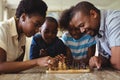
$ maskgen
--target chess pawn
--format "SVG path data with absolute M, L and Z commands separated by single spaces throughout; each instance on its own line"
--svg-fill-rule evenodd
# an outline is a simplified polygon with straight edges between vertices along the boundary
M 52 69 L 51 70 L 50 66 L 48 70 L 51 71 Z
M 50 65 L 49 64 L 48 71 L 51 71 L 52 70 L 52 66 Z
M 65 62 L 63 64 L 63 70 L 66 70 L 67 68 Z
M 62 66 L 63 66 L 61 61 L 59 61 L 58 66 L 58 70 L 62 70 Z

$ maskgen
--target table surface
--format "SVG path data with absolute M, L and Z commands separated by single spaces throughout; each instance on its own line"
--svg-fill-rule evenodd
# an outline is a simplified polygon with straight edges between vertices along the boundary
M 9 74 L 1 74 L 0 76 L 0 80 L 120 80 L 120 71 L 119 71 L 109 68 L 98 71 L 98 70 L 91 71 L 90 73 L 80 73 L 68 74 L 70 73 L 66 74 L 49 74 L 45 73 L 45 69 L 44 68 L 37 67 L 27 70 L 24 71 L 19 73 Z

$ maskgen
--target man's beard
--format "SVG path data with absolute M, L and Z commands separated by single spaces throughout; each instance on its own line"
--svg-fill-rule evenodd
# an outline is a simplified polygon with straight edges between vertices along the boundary
M 94 31 L 93 35 L 90 36 L 96 37 L 94 36 L 99 35 L 99 29 L 93 30 L 93 33 Z

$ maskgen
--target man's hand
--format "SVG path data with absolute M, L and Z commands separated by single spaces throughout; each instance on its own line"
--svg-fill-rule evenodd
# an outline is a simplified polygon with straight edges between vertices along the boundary
M 102 65 L 102 61 L 100 57 L 94 56 L 92 57 L 91 57 L 89 61 L 89 65 L 91 68 L 95 68 L 100 69 Z

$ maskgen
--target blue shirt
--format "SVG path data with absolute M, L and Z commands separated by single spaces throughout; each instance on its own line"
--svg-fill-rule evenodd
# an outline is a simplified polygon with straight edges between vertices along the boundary
M 87 57 L 88 49 L 88 48 L 96 43 L 94 39 L 95 38 L 93 38 L 89 35 L 85 35 L 78 39 L 77 40 L 72 37 L 69 33 L 70 32 L 67 32 L 63 34 L 62 37 L 63 42 L 69 47 L 72 53 L 74 59 L 79 59 L 86 58 Z
M 114 10 L 101 10 L 100 15 L 101 16 L 100 25 L 99 34 L 103 35 L 101 36 L 103 37 L 99 38 L 96 36 L 96 39 L 98 47 L 99 53 L 105 57 L 108 58 L 111 56 L 111 47 L 118 46 L 120 46 L 120 11 Z
M 48 54 L 46 55 L 53 57 L 57 56 L 55 55 L 64 54 L 65 56 L 66 52 L 66 47 L 62 41 L 63 40 L 60 40 L 57 36 L 54 41 L 53 39 L 53 43 L 48 45 L 49 44 L 46 44 L 44 40 L 43 40 L 41 35 L 39 34 L 37 34 L 34 36 L 33 37 L 30 49 L 30 59 L 38 58 L 42 56 L 39 54 L 41 49 L 45 49 L 46 50 Z

